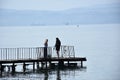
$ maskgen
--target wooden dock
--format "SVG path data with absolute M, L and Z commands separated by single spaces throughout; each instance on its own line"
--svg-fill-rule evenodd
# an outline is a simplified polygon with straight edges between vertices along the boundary
M 23 72 L 27 71 L 26 70 L 26 66 L 32 64 L 33 66 L 33 71 L 35 71 L 35 64 L 37 67 L 37 69 L 47 69 L 53 67 L 55 67 L 55 63 L 56 65 L 57 63 L 58 67 L 64 67 L 66 63 L 68 67 L 71 66 L 77 66 L 77 63 L 75 62 L 80 62 L 81 65 L 79 66 L 83 67 L 83 61 L 87 61 L 88 60 L 84 57 L 75 57 L 74 47 L 72 46 L 61 46 L 60 56 L 59 58 L 55 55 L 53 55 L 57 53 L 55 52 L 54 48 L 50 47 L 47 48 L 47 55 L 49 56 L 45 57 L 44 54 L 45 54 L 44 47 L 27 48 L 0 48 L 0 70 L 2 75 L 2 71 L 3 72 L 5 67 L 7 67 L 9 71 L 12 70 L 10 71 L 15 72 L 16 68 L 16 65 L 17 67 L 18 63 L 21 63 L 23 66 Z

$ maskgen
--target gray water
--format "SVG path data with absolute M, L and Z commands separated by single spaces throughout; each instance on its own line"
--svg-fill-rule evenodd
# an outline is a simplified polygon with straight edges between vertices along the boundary
M 119 60 L 120 54 L 120 24 L 98 24 L 96 25 L 83 25 L 75 26 L 77 25 L 61 26 L 31 26 L 27 27 L 25 26 L 7 27 L 0 27 L 0 46 L 1 48 L 22 47 L 42 47 L 46 38 L 49 40 L 49 46 L 54 46 L 56 37 L 59 37 L 62 43 L 62 45 L 72 45 L 76 48 L 75 49 L 76 56 L 82 57 L 86 57 L 87 58 L 87 62 L 84 63 L 85 68 L 73 69 L 66 69 L 60 70 L 60 69 L 45 71 L 39 71 L 35 73 L 31 72 L 25 74 L 21 73 L 19 73 L 20 70 L 21 72 L 21 67 L 18 67 L 17 69 L 18 73 L 17 73 L 14 75 L 10 74 L 6 72 L 7 76 L 0 78 L 2 80 L 13 80 L 11 79 L 18 80 L 74 80 L 72 79 L 77 80 L 120 80 L 120 62 L 119 64 L 120 58 Z M 28 67 L 31 68 L 31 66 Z

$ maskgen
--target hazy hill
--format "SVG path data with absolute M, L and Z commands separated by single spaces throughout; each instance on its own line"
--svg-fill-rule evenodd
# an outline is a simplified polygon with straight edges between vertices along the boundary
M 0 9 L 0 26 L 22 26 L 39 25 L 62 25 L 79 24 L 99 24 L 103 23 L 101 24 L 108 23 L 120 23 L 120 4 L 110 4 L 108 5 L 94 6 L 87 8 L 88 7 L 84 8 L 76 8 L 60 11 L 44 11 L 28 10 L 14 10 L 4 9 Z

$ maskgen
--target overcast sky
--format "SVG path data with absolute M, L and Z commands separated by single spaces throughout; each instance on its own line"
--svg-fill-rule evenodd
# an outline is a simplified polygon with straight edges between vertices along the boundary
M 0 8 L 5 9 L 10 9 L 23 10 L 27 9 L 34 10 L 63 10 L 73 8 L 83 7 L 87 7 L 96 5 L 107 4 L 117 3 L 119 2 L 120 4 L 120 0 L 0 0 Z

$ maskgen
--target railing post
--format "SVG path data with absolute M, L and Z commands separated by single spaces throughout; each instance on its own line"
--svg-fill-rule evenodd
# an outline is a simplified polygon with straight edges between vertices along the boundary
M 36 53 L 34 52 L 34 48 L 32 48 L 32 57 L 33 60 L 36 55 Z M 34 56 L 33 54 L 34 53 Z
M 63 49 L 63 46 L 61 46 L 61 56 L 63 59 L 63 51 L 62 53 Z
M 75 54 L 74 45 L 73 47 L 73 53 L 75 59 Z
M 52 46 L 50 49 L 50 54 L 51 52 L 50 57 L 51 59 L 52 55 Z
M 7 60 L 11 59 L 10 58 L 9 53 L 10 55 L 10 48 L 7 48 Z
M 17 48 L 13 48 L 15 49 L 15 59 L 17 59 Z
M 1 48 L 1 61 L 3 57 L 2 56 L 3 52 L 3 48 Z
M 71 57 L 70 54 L 70 46 L 68 46 L 68 51 L 69 59 Z
M 19 48 L 17 48 L 17 61 L 19 58 Z
M 28 59 L 30 59 L 30 48 L 28 48 L 28 57 L 29 55 Z
M 7 48 L 5 48 L 6 54 L 6 61 L 7 59 Z
M 20 58 L 24 59 L 23 58 L 24 49 L 22 47 L 22 57 Z

